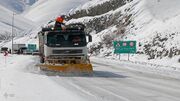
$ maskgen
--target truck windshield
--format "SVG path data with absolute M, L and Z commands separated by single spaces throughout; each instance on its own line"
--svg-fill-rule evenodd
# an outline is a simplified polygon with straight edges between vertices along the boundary
M 86 39 L 85 34 L 81 33 L 63 33 L 65 34 L 61 33 L 63 34 L 59 33 L 51 32 L 52 33 L 48 33 L 47 38 L 47 46 L 52 47 L 81 47 L 86 46 L 87 42 L 86 44 Z

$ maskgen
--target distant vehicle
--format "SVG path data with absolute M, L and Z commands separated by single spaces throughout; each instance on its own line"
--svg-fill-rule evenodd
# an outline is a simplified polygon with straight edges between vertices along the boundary
M 2 47 L 1 49 L 1 53 L 6 52 L 4 51 L 8 51 L 8 48 L 6 47 Z
M 19 53 L 21 48 L 26 47 L 26 44 L 13 44 L 13 48 L 12 52 L 16 54 L 18 54 Z
M 28 52 L 32 54 L 32 53 L 37 51 L 37 45 L 35 44 L 29 44 L 27 45 L 28 51 Z
M 26 54 L 27 52 L 27 47 L 20 47 L 18 50 L 18 54 Z
M 26 46 L 28 47 L 22 47 L 19 49 L 20 51 L 23 50 L 23 54 L 30 55 L 38 55 L 39 54 L 37 49 L 37 45 L 35 44 L 27 44 Z M 21 51 L 21 53 L 22 53 L 22 52 Z

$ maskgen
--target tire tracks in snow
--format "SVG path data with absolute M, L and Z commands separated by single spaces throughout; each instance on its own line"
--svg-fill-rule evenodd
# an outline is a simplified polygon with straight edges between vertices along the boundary
M 137 71 L 126 68 L 123 68 L 127 66 L 125 65 L 119 65 L 122 67 L 116 67 L 118 66 L 109 64 L 92 62 L 94 66 L 95 71 L 93 77 L 68 77 L 60 76 L 50 77 L 52 80 L 65 88 L 82 97 L 87 99 L 87 101 L 157 101 L 179 101 L 180 99 L 179 92 L 180 94 L 180 83 L 178 79 L 176 79 L 169 77 L 165 77 L 161 75 Z

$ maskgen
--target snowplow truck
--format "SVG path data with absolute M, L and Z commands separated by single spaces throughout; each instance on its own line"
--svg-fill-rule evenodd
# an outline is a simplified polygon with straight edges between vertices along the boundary
M 92 65 L 90 62 L 88 54 L 87 43 L 92 41 L 92 36 L 88 34 L 85 33 L 85 26 L 82 24 L 68 24 L 70 25 L 65 25 L 65 28 L 62 29 L 61 27 L 57 28 L 58 27 L 46 28 L 42 28 L 42 32 L 41 30 L 38 34 L 39 38 L 39 42 L 40 60 L 41 64 L 39 66 L 42 70 L 59 71 L 57 72 L 68 73 L 81 73 L 92 74 L 93 70 Z

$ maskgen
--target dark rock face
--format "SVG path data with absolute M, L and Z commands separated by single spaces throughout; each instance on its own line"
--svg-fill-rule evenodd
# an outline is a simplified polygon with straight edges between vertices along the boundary
M 95 30 L 97 34 L 98 33 L 102 31 L 102 30 L 106 29 L 111 26 L 117 25 L 118 29 L 119 28 L 129 25 L 131 22 L 132 14 L 128 13 L 126 14 L 122 14 L 122 12 L 120 10 L 114 13 L 107 13 L 107 12 L 116 10 L 120 7 L 126 4 L 127 0 L 111 0 L 109 1 L 104 3 L 100 5 L 98 5 L 92 8 L 89 8 L 88 11 L 83 9 L 79 11 L 77 11 L 73 14 L 69 14 L 68 18 L 71 19 L 81 18 L 87 16 L 91 16 L 93 17 L 89 20 L 88 18 L 87 21 L 81 22 L 83 23 L 87 26 L 88 30 L 88 33 Z M 129 12 L 130 10 L 130 8 L 126 9 L 125 8 L 124 12 Z M 125 30 L 121 30 L 122 34 Z M 129 0 L 129 2 L 131 1 L 133 0 Z
M 79 10 L 72 14 L 69 14 L 68 18 L 71 19 L 73 18 L 76 19 L 88 16 L 92 17 L 90 18 L 92 19 L 87 18 L 87 21 L 85 17 L 84 19 L 86 20 L 80 22 L 83 23 L 88 27 L 86 29 L 88 33 L 95 31 L 97 35 L 106 29 L 107 29 L 110 27 L 116 26 L 117 30 L 104 35 L 101 37 L 101 41 L 97 43 L 93 43 L 89 48 L 89 51 L 94 54 L 97 55 L 101 52 L 100 51 L 106 50 L 102 48 L 109 48 L 109 49 L 113 47 L 113 40 L 118 37 L 124 36 L 126 30 L 126 26 L 128 26 L 132 21 L 132 14 L 129 13 L 131 9 L 132 8 L 127 8 L 123 10 L 119 10 L 119 8 L 127 3 L 127 0 L 111 0 L 109 1 L 104 3 L 100 5 L 95 6 L 86 10 L 83 9 L 79 11 Z M 104 52 L 108 54 L 105 54 L 106 56 L 111 55 L 112 51 L 108 52 Z M 116 9 L 116 12 L 109 12 L 111 11 L 115 11 Z M 133 0 L 129 0 L 128 2 L 132 1 Z M 124 13 L 125 12 L 127 13 Z
M 86 23 L 86 26 L 89 26 L 87 27 L 92 29 L 88 29 L 91 31 L 94 30 L 98 33 L 107 28 L 111 26 L 117 25 L 117 27 L 124 27 L 130 24 L 131 22 L 131 16 L 132 16 L 131 14 L 125 15 L 122 14 L 121 11 L 118 12 L 114 14 L 110 14 L 104 15 L 91 19 L 90 21 Z M 124 23 L 123 20 L 126 20 Z
M 87 10 L 84 9 L 75 11 L 75 13 L 69 15 L 70 18 L 78 18 L 86 16 L 94 16 L 103 14 L 108 12 L 112 10 L 115 10 L 120 7 L 126 4 L 127 0 L 112 0 L 108 1 L 100 5 L 98 5 L 94 7 L 92 7 Z M 128 2 L 132 1 L 133 0 L 128 0 Z

